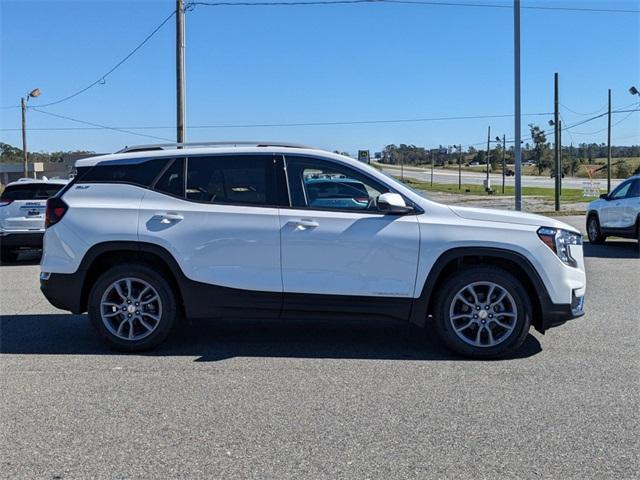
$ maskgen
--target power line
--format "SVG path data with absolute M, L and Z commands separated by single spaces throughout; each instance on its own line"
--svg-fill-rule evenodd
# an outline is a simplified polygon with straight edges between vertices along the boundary
M 309 122 L 281 123 L 232 124 L 196 125 L 187 126 L 191 129 L 220 129 L 243 128 L 297 127 L 312 126 L 331 126 L 352 125 L 375 124 L 414 123 L 437 121 L 451 121 L 483 119 L 508 118 L 513 117 L 513 114 L 500 114 L 488 115 L 480 115 L 418 118 L 402 119 L 386 119 L 341 121 Z M 147 130 L 174 129 L 176 126 L 128 126 L 124 127 L 111 127 L 125 130 Z M 35 127 L 28 130 L 90 130 L 99 128 L 59 127 Z M 546 116 L 551 114 L 547 112 L 533 113 L 523 114 L 523 116 Z M 17 131 L 21 128 L 0 128 L 0 131 Z M 49 113 L 41 111 L 34 107 L 28 107 L 41 113 Z M 67 118 L 59 115 L 54 115 L 63 118 Z
M 106 129 L 143 137 L 166 141 L 172 141 L 172 140 L 162 137 L 139 133 L 124 129 L 115 127 L 107 126 L 100 124 L 77 119 L 70 117 L 53 113 L 51 112 L 44 111 L 34 107 L 30 107 L 30 109 L 39 113 L 59 118 L 78 123 L 88 125 L 102 129 Z
M 573 110 L 567 106 L 562 103 L 559 104 L 566 110 L 576 115 L 583 116 L 590 116 L 600 112 L 608 107 L 605 105 L 598 109 L 594 111 L 586 113 L 584 113 Z
M 70 95 L 55 101 L 37 106 L 41 108 L 59 104 L 79 95 L 99 84 L 104 84 L 107 77 L 121 66 L 154 36 L 176 13 L 174 10 L 141 42 L 122 59 L 109 70 L 98 78 L 97 80 L 85 87 Z
M 590 132 L 575 132 L 575 131 L 572 133 L 579 135 L 592 135 L 600 133 L 609 129 L 606 127 L 604 128 L 596 131 Z M 616 126 L 625 121 L 635 112 L 639 111 L 637 110 L 632 110 L 624 117 L 618 121 L 613 124 L 612 123 L 612 127 Z
M 272 2 L 262 1 L 249 1 L 233 2 L 229 1 L 209 2 L 198 1 L 190 2 L 187 6 L 188 9 L 192 9 L 196 6 L 201 6 L 220 7 L 224 6 L 237 7 L 247 7 L 262 6 L 266 7 L 283 6 L 343 5 L 346 4 L 378 4 L 382 3 L 391 4 L 425 5 L 426 6 L 443 6 L 485 8 L 512 9 L 512 5 L 500 4 L 466 3 L 460 2 L 444 2 L 421 0 L 316 0 L 304 1 L 293 0 L 289 1 L 276 1 Z M 613 9 L 601 8 L 578 7 L 532 6 L 521 6 L 522 9 L 536 10 L 557 11 L 597 12 L 601 13 L 640 13 L 640 10 Z

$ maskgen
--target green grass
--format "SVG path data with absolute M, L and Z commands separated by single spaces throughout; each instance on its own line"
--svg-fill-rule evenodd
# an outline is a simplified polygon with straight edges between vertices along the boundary
M 466 195 L 486 195 L 483 185 L 469 184 L 463 184 L 460 190 L 457 184 L 440 184 L 434 183 L 432 187 L 429 182 L 422 182 L 411 179 L 405 179 L 404 183 L 415 189 L 430 192 L 439 192 Z M 588 202 L 597 197 L 583 197 L 583 193 L 582 189 L 574 189 L 562 188 L 561 202 Z M 554 188 L 532 187 L 522 187 L 522 196 L 531 196 L 540 197 L 551 200 L 554 199 Z M 506 186 L 504 196 L 502 193 L 501 186 L 495 186 L 493 196 L 497 197 L 506 196 L 514 196 L 515 190 L 513 186 Z

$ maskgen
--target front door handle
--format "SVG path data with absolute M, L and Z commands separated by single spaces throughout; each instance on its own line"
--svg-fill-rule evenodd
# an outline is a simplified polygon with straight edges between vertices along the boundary
M 299 229 L 302 230 L 311 229 L 315 228 L 319 226 L 319 223 L 313 220 L 307 219 L 302 219 L 298 220 L 295 220 L 288 222 L 294 225 Z
M 164 224 L 167 224 L 179 221 L 184 219 L 183 215 L 173 212 L 163 212 L 161 213 L 156 213 L 156 217 L 160 218 L 160 222 Z

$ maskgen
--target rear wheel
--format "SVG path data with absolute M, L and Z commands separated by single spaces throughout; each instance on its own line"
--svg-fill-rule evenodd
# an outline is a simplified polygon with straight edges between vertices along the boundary
M 437 332 L 443 341 L 449 348 L 462 355 L 474 358 L 499 358 L 511 354 L 521 346 L 530 328 L 532 311 L 530 300 L 520 282 L 511 274 L 501 269 L 489 267 L 477 267 L 472 270 L 465 270 L 454 273 L 441 288 L 441 293 L 437 300 L 435 324 Z
M 119 350 L 134 352 L 151 349 L 165 340 L 174 325 L 176 317 L 176 301 L 170 285 L 155 271 L 145 265 L 135 265 L 114 267 L 106 272 L 96 281 L 89 295 L 89 317 L 101 336 L 113 347 Z
M 593 214 L 588 217 L 587 226 L 587 232 L 590 243 L 595 244 L 601 244 L 605 242 L 606 236 L 602 234 L 599 222 L 598 215 Z

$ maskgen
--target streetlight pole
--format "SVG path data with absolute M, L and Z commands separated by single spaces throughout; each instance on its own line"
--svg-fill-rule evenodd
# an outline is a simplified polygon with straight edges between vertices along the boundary
M 184 61 L 185 45 L 184 18 L 184 0 L 176 0 L 176 78 L 177 122 L 177 143 L 185 143 L 185 59 Z
M 27 150 L 26 127 L 26 99 L 29 97 L 21 97 L 22 122 L 22 148 L 23 152 L 24 174 L 24 178 L 28 177 L 28 154 Z
M 608 124 L 607 147 L 607 193 L 610 193 L 611 189 L 611 153 L 612 155 L 611 144 L 611 89 L 608 89 Z
M 559 133 L 559 77 L 557 71 L 554 75 L 554 130 L 555 128 L 554 136 L 555 146 L 554 144 L 555 182 L 555 211 L 560 211 L 560 156 Z
M 27 103 L 30 98 L 34 98 L 39 96 L 41 92 L 38 88 L 31 90 L 25 97 L 21 97 L 22 127 L 22 142 L 23 158 L 24 178 L 28 177 L 28 152 L 27 148 L 26 125 L 26 119 Z
M 515 173 L 515 210 L 519 212 L 522 208 L 521 164 L 521 79 L 520 50 L 520 0 L 514 0 L 513 8 L 514 20 L 514 130 L 515 142 L 514 151 Z

